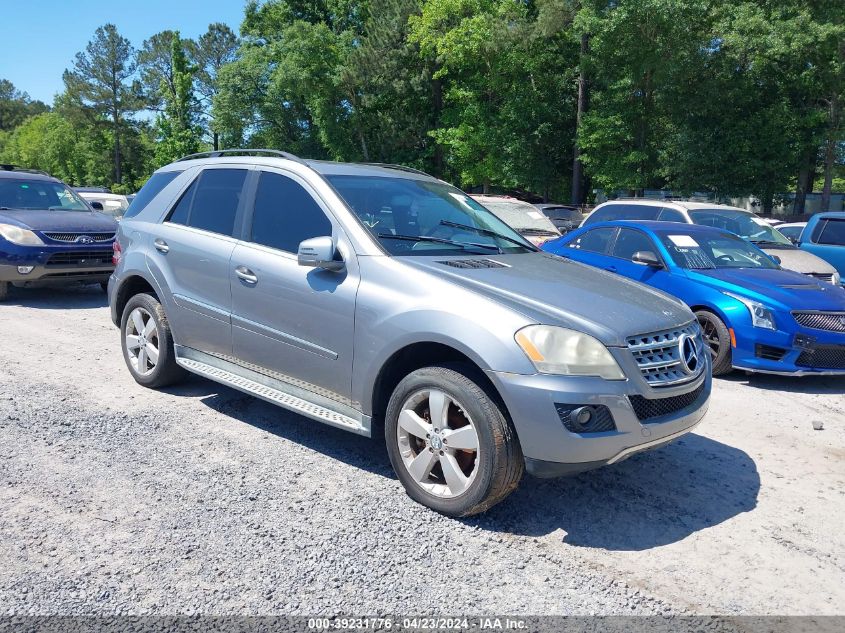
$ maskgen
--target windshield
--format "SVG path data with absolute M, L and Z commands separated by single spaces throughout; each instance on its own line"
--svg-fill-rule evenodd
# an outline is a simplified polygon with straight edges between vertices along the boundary
M 519 232 L 536 231 L 558 235 L 558 231 L 552 222 L 540 211 L 532 205 L 518 200 L 485 200 L 481 203 L 500 219 Z
M 675 230 L 657 233 L 676 265 L 686 269 L 713 269 L 736 268 L 774 269 L 780 268 L 769 256 L 751 244 L 734 235 L 702 233 L 689 234 Z
M 763 219 L 752 213 L 727 209 L 702 209 L 689 211 L 694 224 L 710 226 L 726 230 L 752 242 L 775 246 L 780 245 L 791 247 L 791 242 Z
M 404 178 L 340 175 L 328 175 L 328 180 L 388 253 L 399 255 L 489 254 L 524 252 L 534 250 L 512 229 L 461 191 L 444 183 Z
M 36 210 L 90 211 L 89 207 L 80 199 L 78 195 L 62 183 L 44 180 L 12 179 L 2 178 L 0 182 L 0 208 Z

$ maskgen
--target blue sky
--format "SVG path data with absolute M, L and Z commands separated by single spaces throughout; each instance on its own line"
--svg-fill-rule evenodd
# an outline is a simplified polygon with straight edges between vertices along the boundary
M 183 37 L 196 37 L 204 32 L 211 22 L 225 22 L 237 33 L 242 19 L 245 0 L 0 0 L 0 77 L 10 80 L 19 89 L 27 92 L 33 98 L 52 104 L 54 95 L 62 90 L 62 72 L 71 65 L 76 53 L 84 49 L 97 27 L 109 22 L 114 23 L 122 34 L 138 49 L 144 40 L 156 32 L 167 29 L 181 30 Z

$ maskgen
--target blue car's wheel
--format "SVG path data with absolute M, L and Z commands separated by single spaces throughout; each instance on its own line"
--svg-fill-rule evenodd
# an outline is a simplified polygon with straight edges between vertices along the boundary
M 718 316 L 711 312 L 704 310 L 700 310 L 694 313 L 702 329 L 703 338 L 710 352 L 712 361 L 712 372 L 714 376 L 729 373 L 732 369 L 732 355 L 730 335 L 729 330 Z

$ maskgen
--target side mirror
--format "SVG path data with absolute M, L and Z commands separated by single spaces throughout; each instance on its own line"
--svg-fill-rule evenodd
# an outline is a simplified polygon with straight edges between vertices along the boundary
M 780 265 L 782 262 L 781 258 L 778 256 L 774 255 L 770 255 L 770 257 L 776 264 Z
M 98 201 L 93 201 L 89 203 L 91 206 L 95 211 L 99 211 L 103 212 L 104 208 L 102 203 Z
M 302 241 L 299 245 L 297 255 L 297 261 L 300 266 L 320 268 L 331 271 L 339 271 L 343 269 L 345 265 L 343 261 L 335 258 L 336 251 L 332 236 L 323 236 Z
M 656 268 L 663 268 L 663 265 L 654 252 L 650 251 L 636 251 L 632 257 L 631 261 L 634 263 Z

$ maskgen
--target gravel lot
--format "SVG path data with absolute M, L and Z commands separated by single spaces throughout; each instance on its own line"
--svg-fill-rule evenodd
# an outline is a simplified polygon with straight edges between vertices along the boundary
M 0 317 L 0 613 L 75 614 L 383 614 L 388 613 L 639 614 L 676 613 L 771 614 L 845 614 L 845 380 L 734 376 L 716 381 L 710 413 L 698 430 L 675 444 L 575 478 L 543 481 L 527 478 L 514 496 L 484 516 L 462 521 L 449 520 L 414 504 L 404 493 L 380 444 L 329 428 L 199 378 L 162 393 L 136 386 L 125 369 L 103 294 L 91 287 L 65 290 L 14 290 Z

